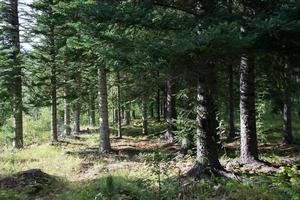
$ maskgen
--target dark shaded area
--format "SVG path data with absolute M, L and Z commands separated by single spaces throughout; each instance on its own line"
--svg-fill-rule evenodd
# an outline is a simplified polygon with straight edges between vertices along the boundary
M 0 188 L 3 189 L 12 189 L 16 191 L 23 192 L 25 192 L 29 194 L 36 194 L 45 189 L 48 189 L 48 185 L 56 182 L 55 178 L 43 172 L 39 169 L 29 169 L 31 170 L 24 171 L 2 179 L 0 181 Z

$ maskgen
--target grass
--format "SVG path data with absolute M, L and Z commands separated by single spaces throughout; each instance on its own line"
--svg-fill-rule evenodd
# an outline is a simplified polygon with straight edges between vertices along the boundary
M 25 134 L 27 142 L 31 136 L 36 138 L 22 150 L 14 150 L 7 146 L 0 147 L 0 178 L 6 177 L 21 171 L 37 168 L 57 179 L 55 183 L 45 186 L 45 190 L 33 195 L 26 192 L 0 189 L 0 199 L 41 199 L 48 200 L 52 199 L 65 200 L 116 199 L 229 199 L 299 199 L 300 180 L 296 178 L 298 173 L 291 172 L 289 168 L 279 174 L 266 172 L 254 174 L 243 170 L 245 181 L 243 183 L 227 180 L 220 180 L 214 177 L 212 182 L 195 182 L 191 180 L 180 180 L 175 178 L 191 166 L 194 160 L 193 156 L 174 160 L 178 146 L 167 144 L 158 140 L 155 135 L 163 130 L 163 125 L 151 121 L 150 135 L 146 137 L 141 135 L 140 121 L 136 121 L 133 125 L 123 127 L 124 138 L 120 140 L 111 138 L 114 153 L 99 156 L 98 151 L 99 136 L 96 131 L 91 134 L 84 134 L 77 138 L 65 138 L 58 145 L 52 146 L 46 142 L 46 120 L 41 120 L 39 125 L 43 127 Z M 278 146 L 278 141 L 281 137 L 280 133 L 268 133 L 268 144 L 260 146 L 261 158 L 275 165 L 300 165 L 300 151 L 298 146 Z M 276 127 L 281 125 L 279 118 L 270 117 L 264 121 L 266 131 Z M 221 161 L 225 162 L 238 155 L 238 143 L 235 143 L 231 151 L 221 156 Z M 296 138 L 299 138 L 300 125 L 294 123 Z M 34 121 L 25 120 L 27 131 Z M 156 160 L 158 156 L 168 158 Z M 242 172 L 237 167 L 236 172 Z M 285 183 L 278 186 L 278 182 Z M 111 133 L 116 131 L 112 128 Z

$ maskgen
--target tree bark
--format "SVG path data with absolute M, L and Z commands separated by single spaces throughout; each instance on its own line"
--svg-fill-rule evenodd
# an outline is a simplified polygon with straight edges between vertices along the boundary
M 14 120 L 13 127 L 14 131 L 13 148 L 23 148 L 23 115 L 22 111 L 23 109 L 22 86 L 22 69 L 20 63 L 20 61 L 18 57 L 20 53 L 20 42 L 19 17 L 18 4 L 18 0 L 10 0 L 9 2 L 10 22 L 11 28 L 11 32 L 12 50 L 13 48 L 12 57 L 13 63 L 14 65 L 12 70 L 13 76 L 12 90 L 13 96 L 13 110 Z
M 51 66 L 50 73 L 50 88 L 51 108 L 51 143 L 53 144 L 57 142 L 58 142 L 58 138 L 57 121 L 57 90 L 56 67 L 56 60 L 55 41 L 55 35 L 54 26 L 52 25 L 50 25 L 50 31 L 49 35 L 50 43 L 50 51 L 51 61 L 50 68 Z M 50 14 L 51 16 L 52 14 L 52 10 Z
M 228 90 L 229 94 L 228 99 L 228 132 L 229 132 L 228 136 L 228 140 L 231 141 L 235 138 L 236 134 L 235 135 L 234 117 L 234 93 L 233 88 L 233 69 L 232 65 L 229 65 L 229 69 L 228 71 L 229 75 L 228 82 Z
M 89 123 L 91 127 L 95 127 L 96 125 L 95 108 L 96 110 L 95 105 L 95 95 L 93 94 L 91 94 L 90 97 L 89 113 Z
M 81 106 L 80 97 L 81 99 L 80 92 L 78 97 L 77 95 L 77 97 L 74 104 L 74 112 L 73 125 L 72 134 L 74 134 L 75 135 L 80 133 L 80 118 Z M 76 79 L 76 90 L 79 91 L 80 91 L 81 87 L 81 82 L 80 78 L 81 80 L 80 74 L 77 74 Z
M 117 138 L 121 139 L 122 137 L 122 124 L 121 109 L 121 96 L 120 81 L 120 75 L 118 71 L 117 76 L 117 98 L 118 114 L 117 112 L 118 123 Z
M 197 88 L 197 120 L 196 118 L 197 124 L 197 164 L 203 168 L 209 166 L 216 169 L 222 169 L 221 165 L 218 158 L 218 150 L 216 142 L 217 141 L 216 132 L 216 112 L 214 103 L 208 87 L 204 80 L 200 77 L 198 81 Z
M 107 91 L 107 84 L 106 69 L 102 67 L 98 70 L 98 85 L 99 105 L 99 122 L 100 128 L 99 126 L 100 142 L 99 151 L 102 152 L 106 152 L 111 151 L 110 139 L 109 132 L 108 110 Z
M 64 86 L 64 135 L 69 136 L 71 134 L 70 121 L 70 105 L 68 100 L 68 96 L 69 94 L 67 86 Z
M 148 125 L 147 106 L 148 108 L 147 103 L 147 99 L 143 99 L 142 108 L 142 133 L 143 135 L 147 135 L 148 133 Z
M 256 126 L 255 103 L 255 75 L 254 68 L 253 64 L 249 62 L 247 55 L 243 54 L 241 58 L 240 71 L 240 117 L 241 139 L 241 151 L 240 159 L 241 163 L 251 163 L 258 160 L 258 148 L 257 141 Z
M 75 101 L 74 107 L 73 120 L 73 125 L 72 134 L 75 135 L 79 134 L 80 132 L 80 117 L 81 105 L 80 100 L 78 97 Z
M 283 103 L 283 116 L 284 122 L 283 127 L 284 137 L 283 139 L 284 143 L 288 144 L 292 144 L 293 143 L 292 126 L 291 106 L 290 104 L 291 100 L 291 96 L 288 88 L 286 88 L 284 92 Z
M 126 126 L 130 125 L 130 110 L 128 107 L 125 112 L 125 125 L 128 125 Z
M 160 108 L 161 110 L 160 106 L 161 108 L 160 103 L 160 90 L 158 87 L 156 97 L 156 114 L 157 118 L 156 118 L 158 123 L 159 121 L 160 123 L 160 114 L 161 116 Z
M 166 139 L 170 142 L 174 142 L 174 131 L 176 130 L 176 126 L 174 124 L 173 120 L 176 119 L 175 99 L 175 78 L 174 76 L 170 74 L 168 78 L 166 83 L 167 93 L 167 99 L 166 104 L 167 108 L 166 109 L 167 125 L 166 136 L 165 134 Z

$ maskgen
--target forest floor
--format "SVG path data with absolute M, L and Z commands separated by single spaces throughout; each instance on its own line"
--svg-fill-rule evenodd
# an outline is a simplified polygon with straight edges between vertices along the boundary
M 75 137 L 65 138 L 58 144 L 54 146 L 47 144 L 36 144 L 28 146 L 22 150 L 0 149 L 0 180 L 17 173 L 31 169 L 39 169 L 48 175 L 51 180 L 41 183 L 35 180 L 24 186 L 8 189 L 0 189 L 0 199 L 104 199 L 300 199 L 300 181 L 299 177 L 300 155 L 300 145 L 282 145 L 279 139 L 260 145 L 261 159 L 270 163 L 270 167 L 262 166 L 241 166 L 234 160 L 238 155 L 238 141 L 224 144 L 222 151 L 221 163 L 228 170 L 243 175 L 245 181 L 241 182 L 230 180 L 219 180 L 216 176 L 211 183 L 204 182 L 184 181 L 175 178 L 186 172 L 193 165 L 194 155 L 182 157 L 179 153 L 179 146 L 167 143 L 153 134 L 149 136 L 142 136 L 140 127 L 124 127 L 124 139 L 111 139 L 113 152 L 101 156 L 97 151 L 99 140 L 96 130 L 87 131 Z M 162 130 L 158 126 L 150 132 L 158 134 Z M 281 166 L 289 166 L 291 167 L 278 168 Z

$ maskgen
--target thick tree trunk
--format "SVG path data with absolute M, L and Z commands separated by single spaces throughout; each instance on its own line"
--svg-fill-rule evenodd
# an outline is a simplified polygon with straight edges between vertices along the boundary
M 143 99 L 142 108 L 142 133 L 143 135 L 147 135 L 148 133 L 148 125 L 147 106 L 148 108 L 147 103 L 147 99 Z
M 107 90 L 107 86 L 106 69 L 102 67 L 98 70 L 98 85 L 99 105 L 99 122 L 100 128 L 99 126 L 100 142 L 99 151 L 102 152 L 107 152 L 111 150 L 110 139 L 109 134 L 109 130 L 108 111 Z
M 68 99 L 68 94 L 69 96 L 67 86 L 65 86 L 64 89 L 64 134 L 65 136 L 69 136 L 71 134 L 70 121 L 70 105 Z
M 122 137 L 122 123 L 121 108 L 121 96 L 120 81 L 120 75 L 118 71 L 117 76 L 117 99 L 118 109 L 117 109 L 118 111 L 117 115 L 118 121 L 117 136 L 117 138 L 121 139 Z
M 12 55 L 13 65 L 12 71 L 13 79 L 12 87 L 13 99 L 13 106 L 14 123 L 13 125 L 14 131 L 13 148 L 23 148 L 23 115 L 22 110 L 23 110 L 22 87 L 22 71 L 19 59 L 18 57 L 20 53 L 20 46 L 19 23 L 18 0 L 9 0 L 9 12 L 10 16 L 11 34 L 12 47 L 13 51 Z
M 176 126 L 174 124 L 173 120 L 176 119 L 175 100 L 175 77 L 174 77 L 171 75 L 169 75 L 166 85 L 167 85 L 167 99 L 166 103 L 167 109 L 166 107 L 167 127 L 166 134 L 165 136 L 168 141 L 173 142 L 174 142 L 174 131 L 176 130 Z
M 93 94 L 90 95 L 89 111 L 89 123 L 90 127 L 95 127 L 96 125 L 96 121 L 95 110 L 96 112 L 95 103 L 95 95 Z
M 216 132 L 216 113 L 214 103 L 208 87 L 205 83 L 202 76 L 200 77 L 198 82 L 197 89 L 197 120 L 196 118 L 197 124 L 197 164 L 202 167 L 206 167 L 209 166 L 216 169 L 222 169 L 218 157 L 218 151 L 216 141 L 217 141 Z
M 241 56 L 240 73 L 240 113 L 241 143 L 240 148 L 241 146 L 240 154 L 241 152 L 240 159 L 241 163 L 250 163 L 258 160 L 258 150 L 256 130 L 256 126 L 255 103 L 255 70 L 253 64 L 248 62 L 249 61 L 246 55 Z
M 228 136 L 228 140 L 231 141 L 235 138 L 236 134 L 235 136 L 234 116 L 234 102 L 233 79 L 233 69 L 231 64 L 229 67 L 229 72 L 228 70 L 229 75 L 228 84 L 228 90 L 229 94 L 228 99 L 228 132 L 229 132 Z

